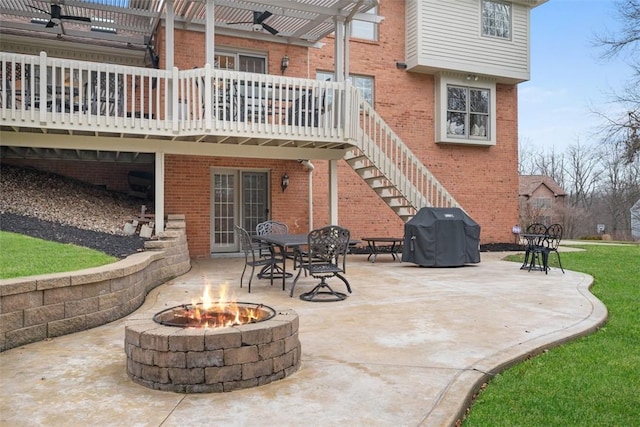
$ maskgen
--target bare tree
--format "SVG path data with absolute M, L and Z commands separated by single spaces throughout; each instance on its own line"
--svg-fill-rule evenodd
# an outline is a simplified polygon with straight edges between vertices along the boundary
M 597 197 L 602 201 L 602 211 L 605 215 L 604 219 L 614 238 L 624 240 L 631 239 L 631 208 L 640 196 L 640 164 L 627 164 L 620 155 L 620 150 L 613 146 L 606 146 L 602 161 L 604 168 Z
M 565 158 L 564 154 L 556 152 L 554 147 L 550 151 L 539 154 L 535 159 L 535 164 L 539 173 L 539 174 L 551 177 L 561 188 L 565 189 L 566 180 L 565 169 Z
M 636 161 L 640 156 L 640 35 L 640 0 L 620 0 L 615 3 L 619 21 L 623 23 L 620 33 L 612 33 L 596 35 L 595 40 L 595 45 L 605 49 L 601 56 L 605 60 L 628 55 L 630 68 L 633 74 L 629 83 L 622 92 L 614 95 L 614 102 L 620 104 L 627 113 L 622 113 L 615 117 L 610 117 L 603 113 L 596 113 L 603 118 L 603 125 L 602 129 L 604 140 L 618 146 L 618 141 L 622 141 L 621 148 L 624 160 L 628 163 Z
M 591 206 L 593 194 L 601 174 L 600 157 L 596 150 L 583 146 L 579 141 L 567 148 L 567 161 L 565 170 L 568 179 L 565 191 L 569 191 L 569 196 L 570 206 L 578 206 L 588 210 Z

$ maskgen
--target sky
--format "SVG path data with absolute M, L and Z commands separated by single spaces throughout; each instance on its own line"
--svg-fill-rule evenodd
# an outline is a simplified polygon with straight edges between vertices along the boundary
M 592 111 L 602 111 L 611 114 L 620 113 L 623 107 L 611 103 L 612 91 L 621 91 L 632 75 L 632 69 L 627 64 L 629 58 L 599 59 L 603 49 L 593 45 L 597 34 L 619 32 L 624 22 L 618 17 L 614 0 L 551 0 L 531 10 L 531 80 L 519 85 L 519 140 L 523 145 L 547 152 L 553 149 L 557 153 L 563 153 L 569 145 L 575 145 L 578 141 L 585 147 L 600 140 L 595 133 L 601 121 Z

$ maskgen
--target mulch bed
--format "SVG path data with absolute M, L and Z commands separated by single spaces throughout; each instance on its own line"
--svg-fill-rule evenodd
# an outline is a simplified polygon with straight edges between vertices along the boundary
M 124 258 L 134 253 L 144 250 L 144 242 L 148 240 L 137 235 L 125 236 L 99 232 L 77 228 L 28 216 L 18 215 L 12 213 L 2 212 L 0 216 L 0 230 L 22 234 L 45 240 L 73 244 L 84 247 L 91 248 L 118 258 Z

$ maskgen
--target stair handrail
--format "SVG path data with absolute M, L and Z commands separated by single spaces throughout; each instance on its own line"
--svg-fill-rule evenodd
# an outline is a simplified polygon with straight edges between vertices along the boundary
M 380 173 L 395 186 L 396 190 L 417 210 L 423 207 L 461 207 L 455 199 L 392 129 L 358 91 L 356 104 L 360 107 L 358 132 L 355 144 L 358 148 L 377 168 Z

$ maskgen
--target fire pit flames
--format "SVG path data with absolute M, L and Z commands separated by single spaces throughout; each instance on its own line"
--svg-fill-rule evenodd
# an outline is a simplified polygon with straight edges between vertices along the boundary
M 201 303 L 184 304 L 161 311 L 154 316 L 153 320 L 162 325 L 186 328 L 215 328 L 235 326 L 268 320 L 274 317 L 276 313 L 273 309 L 262 304 L 256 304 L 231 301 L 227 296 L 228 292 L 226 286 L 221 286 L 219 300 L 215 303 L 210 294 L 209 286 L 207 286 L 203 294 Z

